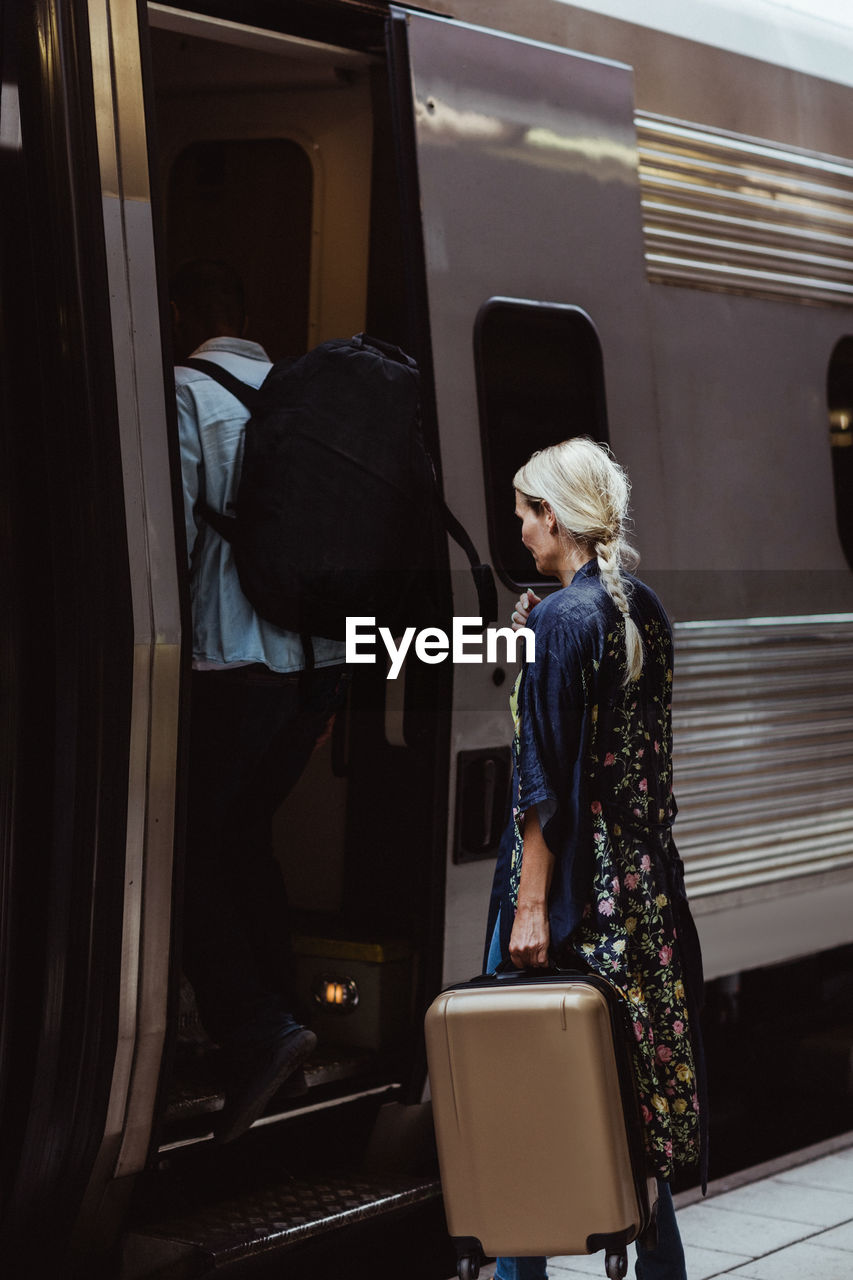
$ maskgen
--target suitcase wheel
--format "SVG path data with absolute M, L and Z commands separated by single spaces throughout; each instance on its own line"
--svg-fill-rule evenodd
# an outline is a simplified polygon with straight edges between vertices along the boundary
M 611 1253 L 606 1255 L 605 1266 L 606 1275 L 609 1280 L 623 1280 L 627 1273 L 628 1263 L 627 1252 L 623 1251 L 619 1253 Z
M 470 1253 L 459 1257 L 457 1269 L 459 1280 L 476 1280 L 479 1275 L 479 1257 Z

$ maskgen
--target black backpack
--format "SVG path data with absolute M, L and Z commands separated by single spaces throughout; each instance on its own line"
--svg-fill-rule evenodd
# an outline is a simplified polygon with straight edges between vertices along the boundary
M 441 500 L 419 427 L 419 379 L 416 363 L 399 349 L 363 334 L 350 339 L 325 342 L 299 359 L 276 361 L 259 390 L 247 385 L 213 362 L 192 358 L 182 362 L 214 379 L 250 409 L 234 515 L 199 504 L 200 513 L 219 534 L 231 542 L 242 590 L 261 617 L 300 635 L 344 639 L 347 616 L 370 616 L 396 634 L 406 625 L 422 625 L 428 616 L 421 597 L 428 590 L 435 524 L 438 520 L 466 551 L 474 574 L 484 626 L 497 618 L 497 596 L 490 566 L 481 563 L 470 537 Z

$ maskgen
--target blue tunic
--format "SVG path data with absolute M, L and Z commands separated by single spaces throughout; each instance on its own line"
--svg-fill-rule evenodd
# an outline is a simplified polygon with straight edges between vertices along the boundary
M 535 804 L 546 843 L 555 858 L 549 901 L 552 956 L 562 967 L 580 963 L 609 979 L 622 993 L 633 1033 L 635 1066 L 651 1167 L 660 1176 L 669 1177 L 675 1167 L 693 1163 L 698 1155 L 702 1064 L 697 1014 L 702 982 L 698 941 L 684 894 L 682 865 L 670 833 L 676 810 L 672 789 L 671 691 L 673 653 L 671 627 L 657 596 L 638 580 L 624 574 L 631 613 L 643 640 L 644 664 L 640 678 L 625 685 L 625 621 L 601 583 L 597 561 L 591 560 L 576 573 L 570 585 L 537 604 L 528 622 L 536 637 L 535 660 L 524 667 L 513 692 L 514 744 L 513 811 L 501 844 L 491 900 L 488 939 L 500 914 L 502 953 L 506 956 L 517 902 L 523 852 L 522 815 Z

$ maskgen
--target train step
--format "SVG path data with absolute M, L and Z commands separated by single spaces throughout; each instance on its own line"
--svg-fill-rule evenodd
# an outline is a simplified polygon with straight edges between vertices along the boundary
M 300 1252 L 333 1233 L 337 1238 L 347 1228 L 361 1230 L 390 1215 L 409 1214 L 440 1200 L 440 1183 L 434 1175 L 342 1175 L 322 1177 L 282 1177 L 276 1182 L 213 1201 L 200 1208 L 140 1227 L 125 1237 L 120 1280 L 192 1280 L 209 1275 L 279 1274 L 276 1264 L 282 1253 L 294 1257 L 295 1267 L 288 1266 L 288 1275 L 298 1274 Z
M 167 1131 L 174 1132 L 186 1122 L 209 1116 L 223 1108 L 222 1075 L 217 1049 L 192 1057 L 183 1057 L 176 1063 L 164 1118 Z M 321 1045 L 303 1067 L 304 1081 L 297 1090 L 287 1085 L 274 1102 L 297 1106 L 302 1104 L 308 1094 L 313 1099 L 328 1086 L 351 1082 L 367 1083 L 373 1080 L 379 1069 L 377 1055 L 345 1046 Z
M 293 936 L 302 1017 L 306 1009 L 321 1043 L 303 1069 L 301 1080 L 290 1082 L 271 1102 L 263 1121 L 302 1111 L 305 1106 L 382 1088 L 399 1079 L 402 1067 L 400 1027 L 404 1023 L 410 995 L 411 945 L 401 940 L 355 940 L 333 921 L 321 929 L 316 918 L 303 918 L 304 929 Z M 223 1108 L 221 1052 L 204 1030 L 191 984 L 182 976 L 180 985 L 176 1051 L 165 1111 L 161 1117 L 160 1151 L 209 1138 L 213 1127 L 211 1116 Z

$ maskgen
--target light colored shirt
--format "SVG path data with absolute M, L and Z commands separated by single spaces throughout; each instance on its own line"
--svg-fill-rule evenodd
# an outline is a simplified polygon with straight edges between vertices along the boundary
M 177 367 L 175 375 L 187 543 L 191 571 L 190 582 L 193 625 L 193 666 L 204 670 L 258 662 L 277 672 L 299 671 L 305 663 L 300 636 L 261 618 L 241 591 L 231 545 L 210 527 L 196 509 L 199 499 L 228 516 L 233 513 L 242 460 L 244 432 L 249 413 L 245 406 L 210 377 L 189 368 Z M 272 365 L 260 345 L 233 337 L 208 339 L 192 356 L 215 362 L 247 384 L 259 388 Z M 344 663 L 345 643 L 322 638 L 313 639 L 316 666 Z

